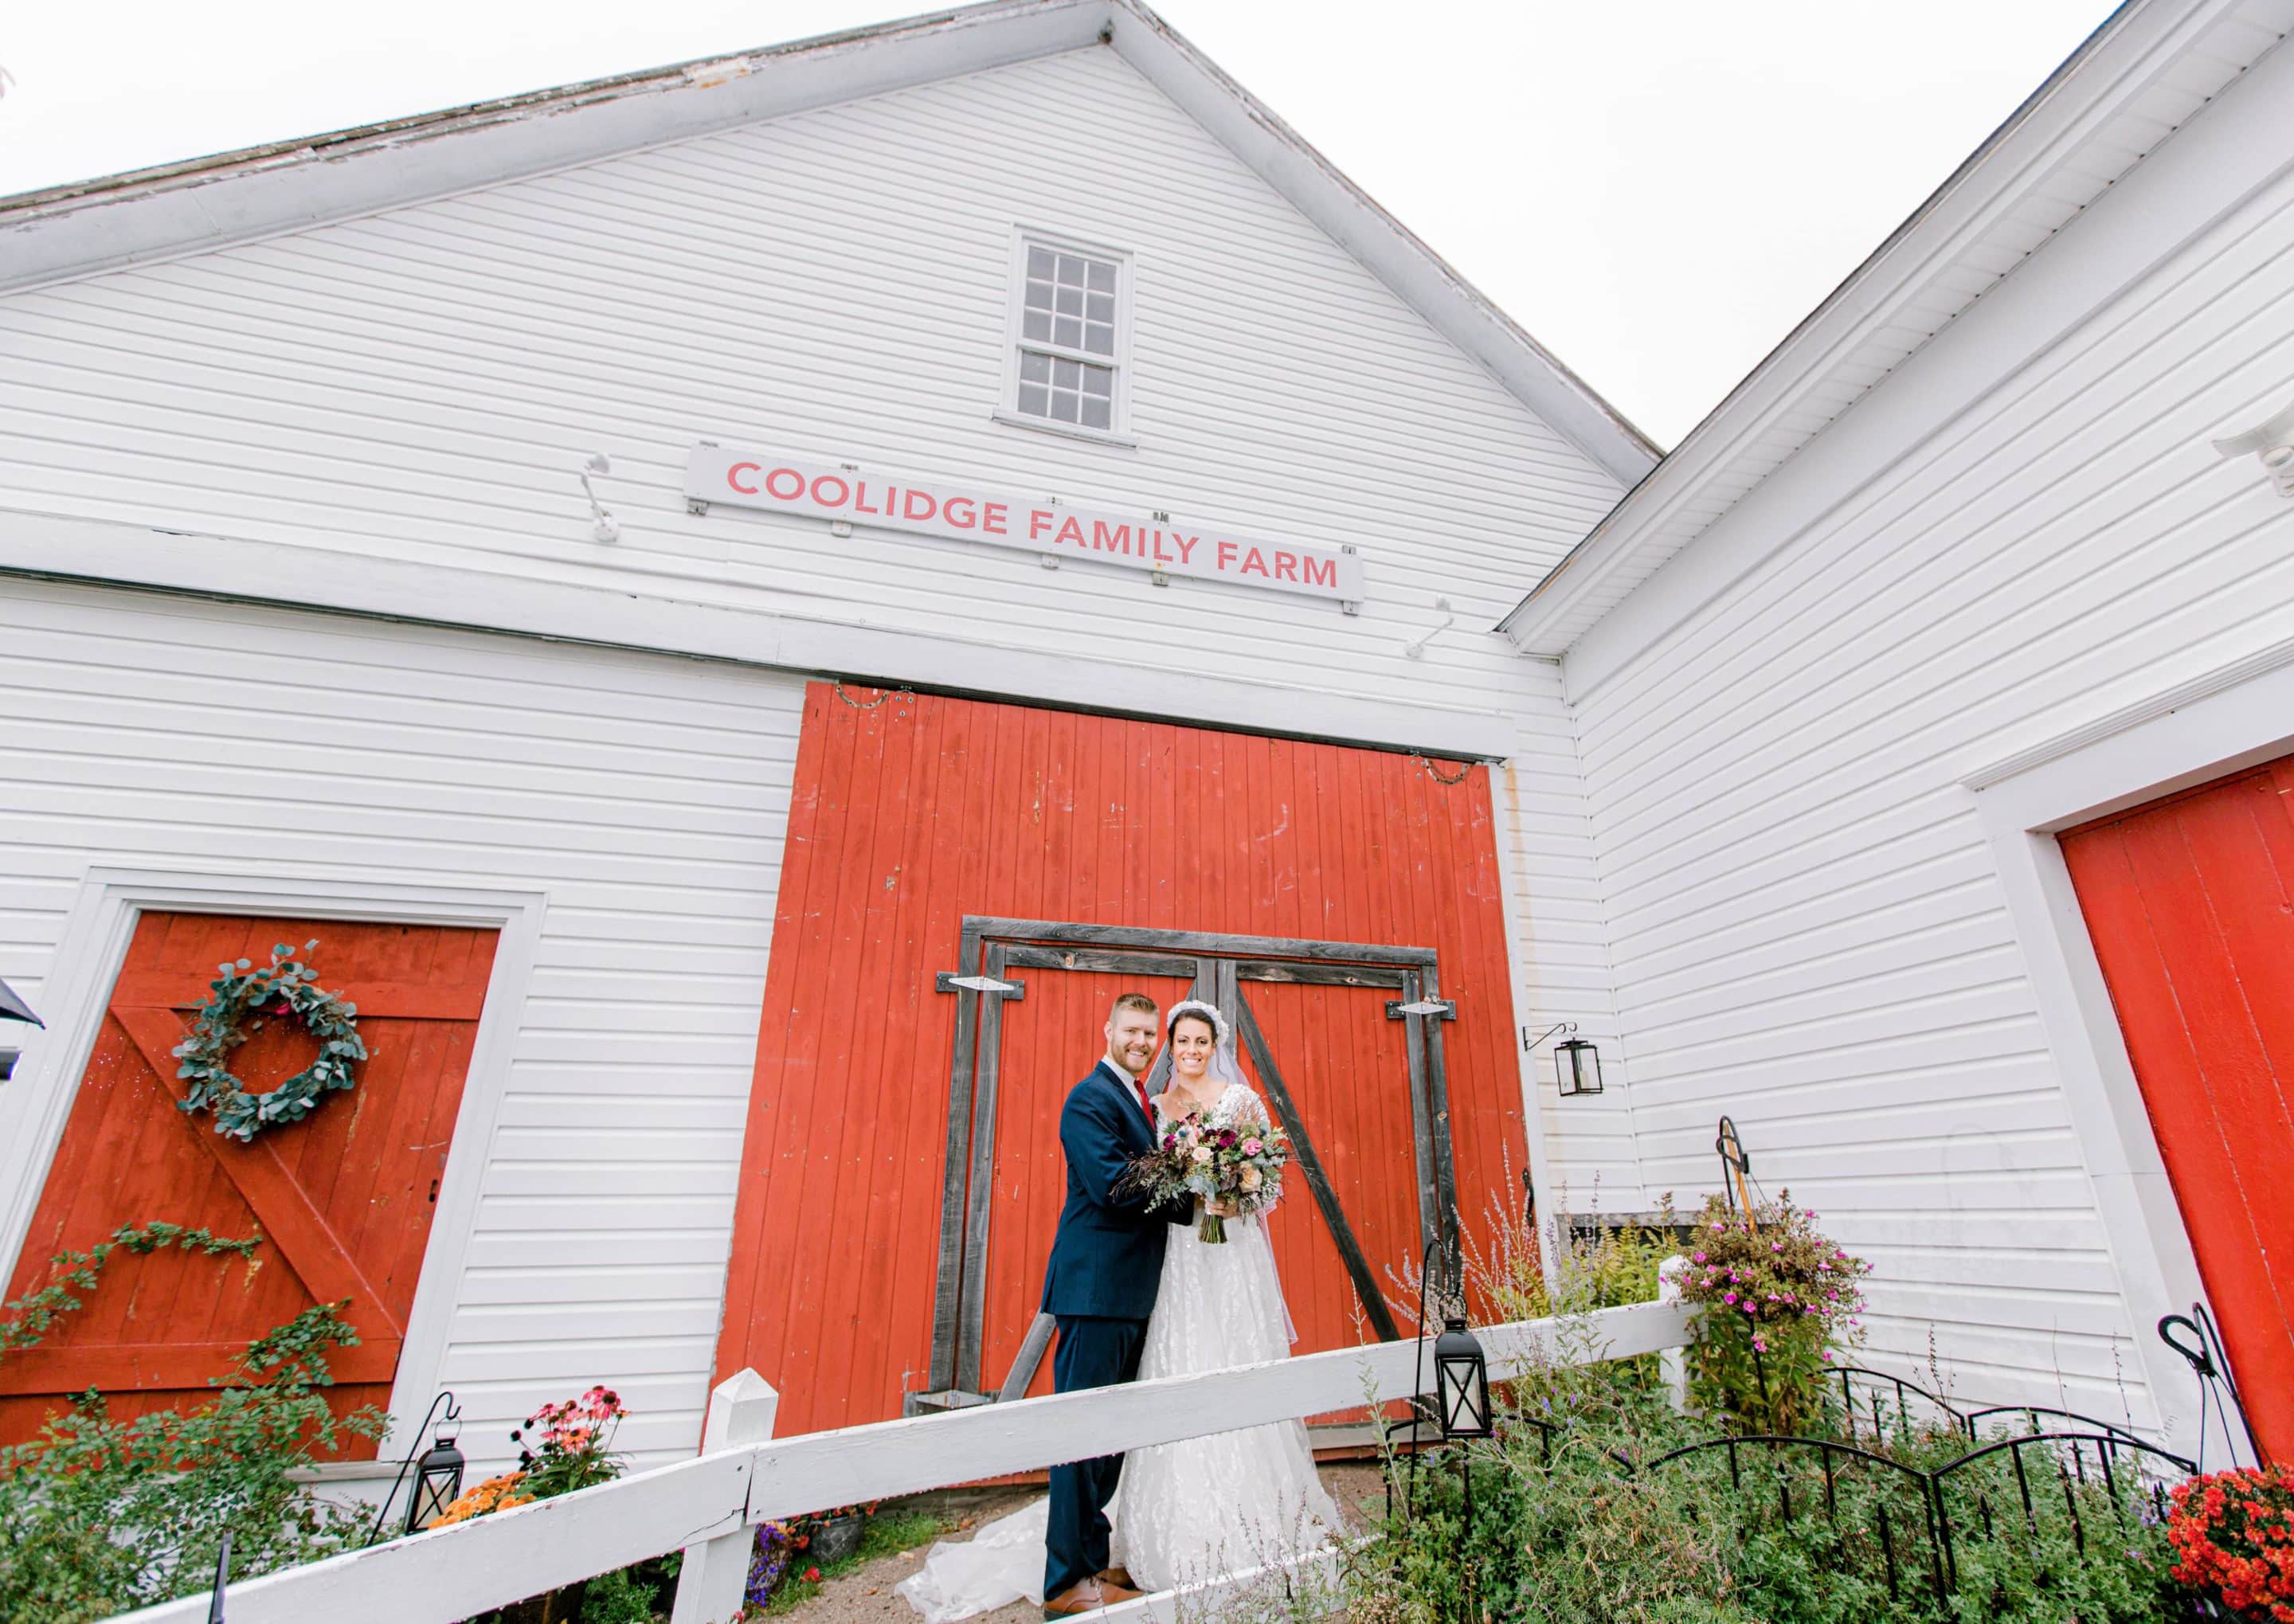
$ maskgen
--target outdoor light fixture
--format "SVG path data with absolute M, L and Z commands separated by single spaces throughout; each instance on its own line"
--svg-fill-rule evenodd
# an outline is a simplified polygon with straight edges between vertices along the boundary
M 1485 1357 L 1479 1344 L 1468 1331 L 1466 1318 L 1454 1311 L 1445 1318 L 1444 1330 L 1436 1343 L 1435 1356 L 1440 1427 L 1444 1440 L 1490 1438 L 1493 1433 Z
M 44 1027 L 44 1024 L 29 1007 L 4 981 L 0 981 L 0 1019 L 11 1019 L 28 1023 L 35 1027 Z
M 608 454 L 600 452 L 589 455 L 578 474 L 581 483 L 592 508 L 593 523 L 591 533 L 594 539 L 603 544 L 618 540 L 621 532 L 618 521 L 599 499 L 591 483 L 591 475 L 604 475 L 611 474 L 612 463 Z
M 2256 453 L 2271 479 L 2279 497 L 2294 499 L 2294 406 L 2290 406 L 2246 433 L 2212 441 L 2213 449 L 2225 459 Z
M 1413 661 L 1421 660 L 1428 646 L 1439 634 L 1455 623 L 1458 617 L 1448 597 L 1440 597 L 1436 599 L 1434 607 L 1436 613 L 1443 613 L 1447 617 L 1419 638 L 1404 646 L 1403 652 L 1405 657 Z
M 441 1423 L 430 1446 L 423 1451 L 415 1465 L 415 1480 L 405 1531 L 409 1535 L 419 1531 L 460 1498 L 466 1461 L 457 1444 L 459 1433 L 459 1411 L 450 1406 L 446 1418 Z
M 1555 1045 L 1554 1052 L 1559 1092 L 1565 1097 L 1587 1094 L 1600 1094 L 1603 1089 L 1598 1052 L 1595 1044 L 1587 1040 L 1573 1037 Z
M 370 1546 L 380 1539 L 399 1488 L 411 1471 L 415 1478 L 402 1534 L 419 1532 L 460 1498 L 466 1460 L 457 1443 L 460 1417 L 459 1405 L 451 1391 L 442 1391 L 434 1400 L 413 1436 L 417 1443 L 427 1432 L 433 1441 L 417 1455 L 412 1449 L 401 1461 L 388 1491 L 376 1506 L 366 1543 Z
M 1560 1021 L 1532 1037 L 1526 1027 L 1520 1029 L 1525 1053 L 1558 1033 L 1573 1035 L 1553 1048 L 1559 1093 L 1565 1097 L 1603 1092 L 1598 1052 L 1594 1043 L 1574 1036 L 1577 1029 L 1575 1022 Z

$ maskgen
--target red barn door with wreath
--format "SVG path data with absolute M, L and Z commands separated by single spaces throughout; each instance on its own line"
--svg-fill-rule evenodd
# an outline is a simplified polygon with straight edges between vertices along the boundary
M 47 1283 L 53 1254 L 92 1247 L 122 1227 L 163 1221 L 234 1238 L 261 1236 L 252 1261 L 183 1255 L 171 1247 L 141 1257 L 115 1253 L 95 1289 L 36 1347 L 0 1360 L 0 1444 L 33 1436 L 43 1415 L 94 1386 L 119 1417 L 197 1401 L 254 1339 L 318 1302 L 342 1302 L 361 1344 L 334 1355 L 336 1410 L 387 1403 L 453 1132 L 497 940 L 492 929 L 150 913 L 136 927 L 8 1288 L 12 1298 Z M 356 1006 L 359 1034 L 369 1052 L 351 1090 L 326 1094 L 304 1121 L 268 1128 L 245 1146 L 216 1134 L 210 1113 L 184 1114 L 172 1049 L 182 1041 L 222 963 L 243 958 L 266 964 L 273 944 L 304 946 L 321 987 Z M 299 1023 L 272 1019 L 232 1052 L 227 1065 L 258 1094 L 305 1067 L 317 1051 Z M 375 1441 L 359 1440 L 345 1458 L 373 1458 Z
M 1129 987 L 1168 1003 L 1208 979 L 1248 1008 L 1319 1157 L 1323 1188 L 1289 1187 L 1269 1230 L 1304 1352 L 1377 1337 L 1398 1275 L 1421 1255 L 1428 1178 L 1437 1178 L 1485 1246 L 1492 1212 L 1520 1212 L 1525 1140 L 1488 768 L 1478 765 L 1123 719 L 816 683 L 809 689 L 742 1165 L 717 1375 L 752 1366 L 782 1392 L 779 1429 L 790 1433 L 887 1419 L 913 1400 L 1013 1378 L 1034 1317 L 1065 1176 L 1055 1127 L 1064 1092 L 1095 1061 L 1110 999 Z M 959 970 L 1025 983 L 992 1022 L 981 1011 L 995 999 L 950 988 Z M 1436 986 L 1454 1020 L 1395 1013 Z M 1242 1064 L 1273 1101 L 1271 1081 L 1248 1051 Z
M 2264 1446 L 2278 1459 L 2294 1458 L 2294 757 L 2064 833 L 2060 840 L 2241 1393 Z

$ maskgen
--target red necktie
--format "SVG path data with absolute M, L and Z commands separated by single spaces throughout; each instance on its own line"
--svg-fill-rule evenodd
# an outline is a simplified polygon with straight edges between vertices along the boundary
M 1152 1106 L 1143 1083 L 1135 1074 L 1127 1074 L 1130 1078 L 1143 1110 L 1146 1116 L 1151 1132 L 1154 1125 L 1154 1115 Z

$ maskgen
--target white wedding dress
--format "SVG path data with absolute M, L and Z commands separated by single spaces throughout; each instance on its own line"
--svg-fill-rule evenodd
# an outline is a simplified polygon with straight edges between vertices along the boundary
M 1112 1560 L 1149 1592 L 1179 1587 L 1303 1554 L 1326 1544 L 1340 1526 L 1337 1510 L 1315 1474 L 1304 1423 L 1289 1421 L 1135 1450 L 1126 1457 L 1119 1493 L 1107 1510 L 1113 1524 Z M 1156 1303 L 1143 1350 L 1139 1379 L 1148 1380 L 1287 1359 L 1292 1336 L 1263 1216 L 1227 1220 L 1225 1243 L 1206 1245 L 1193 1224 L 1174 1226 L 1167 1240 Z M 1047 1502 L 1039 1499 L 1015 1514 L 983 1526 L 967 1544 L 935 1544 L 923 1570 L 895 1587 L 930 1624 L 950 1624 L 1025 1597 L 1041 1603 Z M 1207 1115 L 1214 1123 L 1267 1122 L 1265 1105 L 1237 1076 Z

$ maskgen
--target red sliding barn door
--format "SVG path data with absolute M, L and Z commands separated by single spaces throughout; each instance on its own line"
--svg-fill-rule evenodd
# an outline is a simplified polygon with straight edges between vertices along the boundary
M 897 694 L 867 710 L 817 684 L 808 697 L 744 1154 L 718 1375 L 752 1365 L 783 1392 L 780 1427 L 793 1433 L 888 1419 L 926 1384 L 932 1362 L 958 997 L 935 990 L 935 973 L 956 970 L 966 916 L 1432 950 L 1458 1017 L 1442 1030 L 1460 1210 L 1474 1228 L 1493 1204 L 1518 1212 L 1525 1138 L 1488 773 L 1395 754 L 932 696 Z M 1381 1284 L 1420 1254 L 1420 1194 L 1404 1022 L 1387 1015 L 1392 988 L 1257 980 L 1242 985 L 1371 1271 Z M 1026 995 L 1005 1004 L 986 1201 L 983 1380 L 1000 1384 L 1034 1314 L 1064 1181 L 1055 1119 L 1067 1088 L 1095 1061 L 1111 995 L 1135 985 L 1166 1004 L 1188 984 L 1144 963 L 1117 975 L 1089 967 L 1017 969 Z M 1275 1248 L 1304 1351 L 1362 1340 L 1355 1289 L 1303 1178 L 1272 1222 Z
M 2065 833 L 2061 840 L 2148 1110 L 2246 1404 L 2265 1445 L 2278 1459 L 2294 1458 L 2294 759 L 2290 759 Z
M 37 1347 L 0 1361 L 0 1442 L 32 1436 L 43 1414 L 93 1386 L 105 1393 L 117 1416 L 196 1403 L 253 1339 L 319 1301 L 344 1301 L 362 1343 L 335 1356 L 337 1409 L 387 1402 L 451 1138 L 496 943 L 493 930 L 150 913 L 137 927 L 9 1287 L 12 1298 L 45 1283 L 53 1254 L 92 1247 L 121 1226 L 167 1221 L 234 1238 L 261 1235 L 254 1265 L 165 1250 L 142 1258 L 116 1253 L 94 1293 Z M 243 957 L 263 964 L 273 945 L 315 939 L 306 956 L 324 987 L 354 1004 L 369 1055 L 352 1090 L 326 1096 L 308 1117 L 238 1144 L 215 1133 L 211 1114 L 185 1115 L 171 1050 L 180 1043 L 221 963 Z M 316 1051 L 299 1024 L 272 1020 L 232 1054 L 231 1068 L 255 1092 L 302 1069 Z M 371 1458 L 375 1443 L 362 1440 L 348 1454 Z

